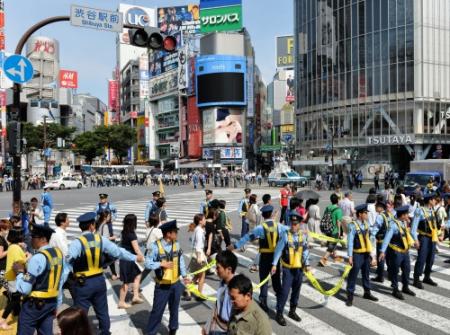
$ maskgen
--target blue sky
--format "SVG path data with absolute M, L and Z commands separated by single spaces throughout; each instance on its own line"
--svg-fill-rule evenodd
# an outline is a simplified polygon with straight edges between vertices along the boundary
M 69 22 L 61 22 L 41 29 L 37 34 L 56 38 L 60 43 L 60 56 L 61 68 L 76 70 L 79 72 L 79 87 L 78 92 L 89 93 L 99 97 L 107 103 L 107 81 L 110 77 L 116 60 L 115 41 L 116 35 L 113 33 L 73 27 Z M 293 13 L 292 0 L 243 0 L 244 23 L 251 35 L 256 54 L 256 61 L 262 72 L 266 83 L 270 81 L 275 72 L 275 36 L 281 35 L 292 34 L 293 28 Z M 20 37 L 31 25 L 47 17 L 61 15 L 70 15 L 70 5 L 74 3 L 87 6 L 112 10 L 118 9 L 118 3 L 126 3 L 151 7 L 161 7 L 186 4 L 190 1 L 172 0 L 131 0 L 125 1 L 111 0 L 5 0 L 6 24 L 6 48 L 7 52 L 13 52 Z

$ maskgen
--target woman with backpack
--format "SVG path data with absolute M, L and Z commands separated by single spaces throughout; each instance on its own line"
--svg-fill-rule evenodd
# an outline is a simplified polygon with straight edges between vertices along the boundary
M 117 240 L 115 236 L 110 236 L 109 223 L 111 220 L 111 212 L 108 210 L 103 210 L 98 216 L 98 218 L 96 224 L 96 232 L 101 236 L 112 241 L 113 241 Z M 109 265 L 111 273 L 111 278 L 113 281 L 119 279 L 118 275 L 117 274 L 115 262 L 114 262 Z
M 252 231 L 258 224 L 260 220 L 260 211 L 257 204 L 257 196 L 256 194 L 252 194 L 249 198 L 249 206 L 247 211 L 246 218 L 248 220 L 249 226 L 249 231 Z

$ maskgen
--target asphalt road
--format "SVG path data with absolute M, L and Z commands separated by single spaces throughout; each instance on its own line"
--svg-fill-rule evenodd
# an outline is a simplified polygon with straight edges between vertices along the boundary
M 425 290 L 416 290 L 417 297 L 407 297 L 405 301 L 399 301 L 390 296 L 390 282 L 373 285 L 373 292 L 381 300 L 376 304 L 357 297 L 352 308 L 345 307 L 345 291 L 341 289 L 335 296 L 326 299 L 312 287 L 305 278 L 302 286 L 300 300 L 297 311 L 303 322 L 297 323 L 287 318 L 288 327 L 280 327 L 274 320 L 274 312 L 270 313 L 274 334 L 450 334 L 450 283 L 450 268 L 442 261 L 450 258 L 450 248 L 442 246 L 436 259 L 433 276 L 438 283 L 438 287 L 426 286 Z M 55 212 L 62 211 L 68 212 L 72 220 L 72 224 L 68 232 L 71 238 L 79 234 L 75 218 L 82 213 L 93 209 L 98 200 L 98 193 L 108 193 L 118 209 L 119 216 L 114 225 L 117 235 L 121 229 L 121 220 L 127 213 L 135 213 L 139 218 L 138 237 L 144 237 L 143 212 L 151 194 L 157 187 L 118 187 L 112 188 L 52 191 L 55 205 Z M 143 334 L 153 302 L 153 282 L 149 276 L 142 285 L 144 304 L 134 306 L 126 311 L 117 309 L 118 294 L 121 281 L 111 281 L 107 271 L 107 283 L 109 288 L 108 303 L 112 324 L 111 333 L 121 335 L 130 334 Z M 190 252 L 190 244 L 187 226 L 198 211 L 200 202 L 205 194 L 200 190 L 193 190 L 192 186 L 166 187 L 167 207 L 169 218 L 178 220 L 180 228 L 179 238 L 187 263 Z M 178 335 L 200 334 L 200 328 L 207 320 L 211 311 L 211 303 L 189 302 L 182 301 L 180 309 L 180 327 Z M 331 288 L 338 280 L 343 270 L 343 264 L 332 264 L 324 269 L 316 267 L 317 262 L 326 249 L 312 242 L 311 258 L 314 274 L 325 289 Z M 242 189 L 220 189 L 213 189 L 217 199 L 227 199 L 227 209 L 233 222 L 233 238 L 239 238 L 240 222 L 236 209 L 242 194 Z M 259 283 L 258 273 L 249 273 L 248 268 L 258 250 L 250 244 L 244 253 L 237 253 L 239 260 L 238 272 L 246 274 L 255 284 Z M 219 284 L 217 276 L 207 276 L 207 283 L 204 293 L 213 295 Z M 11 194 L 2 193 L 0 197 L 0 213 L 3 217 L 9 210 Z M 265 193 L 269 193 L 276 199 L 279 193 L 278 188 L 252 187 L 259 198 Z M 330 192 L 321 192 L 320 206 L 323 211 L 328 202 Z M 168 313 L 165 313 L 160 330 L 161 334 L 167 335 Z M 355 204 L 363 203 L 367 194 L 354 192 Z M 41 193 L 36 191 L 23 193 L 24 200 Z M 269 297 L 269 306 L 274 310 L 276 300 L 273 294 Z M 414 265 L 416 252 L 411 251 L 411 264 Z M 71 298 L 66 294 L 65 305 L 71 305 Z M 95 327 L 97 323 L 91 310 L 90 317 Z M 359 282 L 356 294 L 362 295 L 362 289 Z M 341 255 L 345 257 L 345 250 L 340 250 Z M 254 292 L 254 298 L 258 299 L 258 292 Z

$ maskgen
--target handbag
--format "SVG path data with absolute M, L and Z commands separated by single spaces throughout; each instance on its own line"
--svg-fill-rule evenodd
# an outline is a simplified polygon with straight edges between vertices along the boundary
M 148 252 L 149 254 L 149 249 L 147 247 L 148 242 L 150 238 L 152 232 L 155 227 L 152 227 L 149 232 L 146 241 L 145 239 L 144 249 L 145 247 L 144 256 L 147 256 Z

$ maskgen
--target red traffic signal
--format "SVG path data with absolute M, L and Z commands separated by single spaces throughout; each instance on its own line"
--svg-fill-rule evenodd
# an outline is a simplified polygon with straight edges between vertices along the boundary
M 175 52 L 177 45 L 177 40 L 172 36 L 166 36 L 162 34 L 158 28 L 150 27 L 146 27 L 137 29 L 133 28 L 128 30 L 130 44 L 139 47 L 149 48 L 155 50 L 164 50 L 168 52 Z

